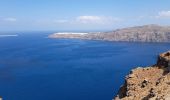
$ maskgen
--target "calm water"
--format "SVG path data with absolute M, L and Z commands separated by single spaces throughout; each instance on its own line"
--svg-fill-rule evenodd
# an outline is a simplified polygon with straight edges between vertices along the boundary
M 170 49 L 170 44 L 164 43 L 136 43 L 116 42 L 94 41 L 81 40 L 61 39 L 51 39 L 45 38 L 47 34 L 35 34 L 37 35 L 29 34 L 22 34 L 17 37 L 8 37 L 0 38 L 0 95 L 6 100 L 111 100 L 118 90 L 120 86 L 124 82 L 123 77 L 133 68 L 137 66 L 142 66 L 151 65 L 155 63 L 156 59 L 156 55 L 162 52 L 166 51 Z

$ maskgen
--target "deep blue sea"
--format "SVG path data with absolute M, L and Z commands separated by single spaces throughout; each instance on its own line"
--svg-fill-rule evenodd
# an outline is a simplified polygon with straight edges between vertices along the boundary
M 162 52 L 170 50 L 170 44 L 166 43 L 138 43 L 118 42 L 96 41 L 88 40 L 66 39 L 53 39 L 45 38 L 49 35 L 45 33 L 42 34 L 34 32 L 36 33 L 29 33 L 21 34 L 17 37 L 1 37 L 0 40 L 0 96 L 2 96 L 4 100 L 111 100 L 115 96 L 118 91 L 119 87 L 123 84 L 125 75 L 127 75 L 131 69 L 140 66 L 148 66 L 156 63 L 157 55 Z

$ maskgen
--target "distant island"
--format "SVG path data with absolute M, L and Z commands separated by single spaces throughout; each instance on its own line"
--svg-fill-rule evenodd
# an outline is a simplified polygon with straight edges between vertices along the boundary
M 119 29 L 109 32 L 100 32 L 82 33 L 55 33 L 48 36 L 50 38 L 64 38 L 81 39 L 96 40 L 113 41 L 119 41 L 136 42 L 170 42 L 170 26 L 163 26 L 152 24 L 150 25 L 139 26 L 131 27 L 127 28 Z

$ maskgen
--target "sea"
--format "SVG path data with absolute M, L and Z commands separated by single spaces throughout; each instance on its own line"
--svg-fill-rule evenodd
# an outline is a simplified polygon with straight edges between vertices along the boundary
M 155 64 L 159 53 L 161 53 L 170 50 L 170 43 L 151 43 L 119 42 L 99 41 L 91 40 L 69 39 L 52 39 L 48 38 L 49 32 L 24 32 L 22 33 L 14 33 L 18 35 L 9 35 L 0 37 L 0 96 L 5 100 L 112 100 L 118 92 L 119 88 L 123 85 L 125 76 L 134 68 L 139 67 L 149 66 Z

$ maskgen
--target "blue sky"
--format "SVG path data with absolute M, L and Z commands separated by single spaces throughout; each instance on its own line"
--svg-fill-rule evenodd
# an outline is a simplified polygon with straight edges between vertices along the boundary
M 170 25 L 170 0 L 0 0 L 0 31 L 51 31 L 49 30 L 58 31 L 107 31 L 119 28 L 131 26 L 150 24 Z

